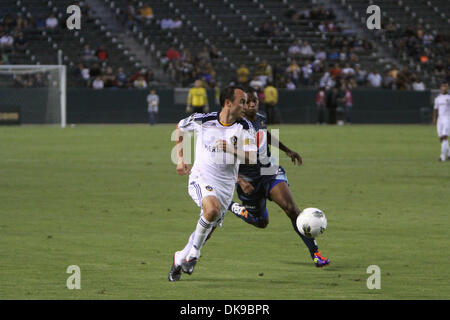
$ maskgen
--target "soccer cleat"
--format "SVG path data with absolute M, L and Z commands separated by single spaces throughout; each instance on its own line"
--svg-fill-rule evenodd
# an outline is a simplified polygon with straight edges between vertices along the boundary
M 231 207 L 231 211 L 236 215 L 241 216 L 247 219 L 248 217 L 248 213 L 247 209 L 243 206 L 237 203 L 233 203 L 233 205 Z
M 171 282 L 178 281 L 181 277 L 181 273 L 182 269 L 181 266 L 176 266 L 175 262 L 175 258 L 176 252 L 174 255 L 174 259 L 173 263 L 169 272 L 168 279 Z
M 195 265 L 196 265 L 198 259 L 196 258 L 192 258 L 192 259 L 188 261 L 185 259 L 181 264 L 181 268 L 183 272 L 189 275 L 190 275 L 193 273 Z
M 314 254 L 314 258 L 313 260 L 316 267 L 322 267 L 327 265 L 330 264 L 330 260 L 325 257 L 324 258 L 319 250 Z

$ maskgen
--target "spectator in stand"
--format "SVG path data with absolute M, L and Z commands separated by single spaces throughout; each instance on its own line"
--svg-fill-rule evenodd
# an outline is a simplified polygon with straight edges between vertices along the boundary
M 284 14 L 285 17 L 290 20 L 296 22 L 298 22 L 300 18 L 299 12 L 297 10 L 294 4 L 290 4 L 288 9 Z
M 197 62 L 201 62 L 202 61 L 206 62 L 210 62 L 211 60 L 210 54 L 206 46 L 203 46 L 201 50 L 198 53 L 196 57 Z
M 104 72 L 103 77 L 104 87 L 107 88 L 116 87 L 116 81 L 115 83 L 116 76 L 114 75 L 113 70 L 111 66 L 108 66 L 106 69 L 105 74 Z
M 304 86 L 309 86 L 311 83 L 311 76 L 313 72 L 312 66 L 308 60 L 307 59 L 304 65 L 301 69 L 302 77 Z
M 98 64 L 96 63 L 94 63 L 91 67 L 89 71 L 90 78 L 93 79 L 94 79 L 101 76 L 101 70 Z
M 446 69 L 444 64 L 442 60 L 441 59 L 437 61 L 434 67 L 433 72 L 435 76 L 441 78 L 445 77 L 446 73 Z
M 127 76 L 122 67 L 120 67 L 119 66 L 118 71 L 115 77 L 115 79 L 116 85 L 120 88 L 125 88 L 127 85 Z
M 131 30 L 136 24 L 136 11 L 134 7 L 131 3 L 128 3 L 125 15 L 124 16 L 123 24 L 124 24 L 127 30 Z
M 39 73 L 37 73 L 34 78 L 32 86 L 36 88 L 41 88 L 45 86 L 45 84 L 42 78 L 42 75 Z
M 331 20 L 327 22 L 326 27 L 327 32 L 336 32 L 337 30 L 336 31 L 336 26 L 334 22 Z
M 250 73 L 250 72 L 246 65 L 244 64 L 242 64 L 237 71 L 237 83 L 240 85 L 247 85 L 249 81 Z
M 99 76 L 98 75 L 92 83 L 92 88 L 95 89 L 103 89 L 104 87 L 104 83 L 101 77 Z
M 424 83 L 420 80 L 414 75 L 411 80 L 412 80 L 412 89 L 415 91 L 425 91 L 426 88 Z
M 329 53 L 328 56 L 328 60 L 334 61 L 332 60 L 338 60 L 340 56 L 339 57 L 339 52 L 337 48 L 332 48 Z
M 171 24 L 171 29 L 179 29 L 181 28 L 183 23 L 182 24 L 182 20 L 178 17 L 176 17 L 173 21 L 172 26 Z
M 272 82 L 273 78 L 272 69 L 270 65 L 268 64 L 266 60 L 262 60 L 256 67 L 255 74 L 258 78 L 263 84 L 263 87 L 265 87 L 268 81 Z
M 209 55 L 212 61 L 213 60 L 217 59 L 221 56 L 219 56 L 219 51 L 214 45 L 209 48 Z
M 82 54 L 82 60 L 86 62 L 94 61 L 97 60 L 96 56 L 95 56 L 93 51 L 91 50 L 89 45 L 87 43 L 84 47 Z
M 6 53 L 1 53 L 0 60 L 0 65 L 8 65 L 10 64 L 8 56 Z
M 344 68 L 342 70 L 342 74 L 344 78 L 344 79 L 348 80 L 354 77 L 355 75 L 355 70 L 351 67 L 350 63 L 346 63 Z
M 173 25 L 173 20 L 170 18 L 163 18 L 160 23 L 160 26 L 162 30 L 165 30 L 172 29 Z
M 141 19 L 146 20 L 150 20 L 154 18 L 153 9 L 147 4 L 146 4 L 141 8 L 140 9 L 140 15 Z
M 392 34 L 396 32 L 397 30 L 397 29 L 394 23 L 392 18 L 391 17 L 386 25 L 385 25 L 383 29 L 388 33 L 392 33 Z
M 434 41 L 434 37 L 431 33 L 427 31 L 424 35 L 422 41 L 423 41 L 423 45 L 426 46 L 432 45 L 433 41 Z
M 323 34 L 323 33 L 327 33 L 328 32 L 327 27 L 324 21 L 321 21 L 318 26 L 319 27 L 317 27 L 319 31 Z
M 336 85 L 336 81 L 335 80 L 329 71 L 327 67 L 324 70 L 324 72 L 319 82 L 319 86 L 325 88 L 330 88 Z
M 265 110 L 267 118 L 267 124 L 272 124 L 276 123 L 275 114 L 275 107 L 278 102 L 278 90 L 273 86 L 271 82 L 267 82 L 267 86 L 264 90 L 264 100 Z
M 361 69 L 359 64 L 356 64 L 355 69 L 355 77 L 356 83 L 360 86 L 364 86 L 366 83 L 366 79 L 367 73 L 366 71 Z
M 289 80 L 293 82 L 295 85 L 296 86 L 298 85 L 300 73 L 301 73 L 301 69 L 300 68 L 295 60 L 294 61 L 293 59 L 286 70 L 287 73 L 289 77 Z
M 316 60 L 320 60 L 321 61 L 326 60 L 327 56 L 327 54 L 325 50 L 323 45 L 322 44 L 317 52 L 316 51 L 315 58 Z
M 19 12 L 17 15 L 16 24 L 16 29 L 18 30 L 22 30 L 26 29 L 30 26 L 30 22 L 28 18 L 21 16 L 23 15 Z
M 144 76 L 143 75 L 139 75 L 135 81 L 134 79 L 133 86 L 135 88 L 142 89 L 147 87 L 148 86 Z
M 14 47 L 14 39 L 11 35 L 7 33 L 3 33 L 0 37 L 0 49 L 4 52 L 12 52 Z
M 295 82 L 294 84 L 291 79 L 286 85 L 286 88 L 289 90 L 295 90 L 296 88 Z
M 95 53 L 95 55 L 99 61 L 107 61 L 108 59 L 108 54 L 104 48 L 103 46 L 99 46 Z
M 264 88 L 263 83 L 259 78 L 259 77 L 255 75 L 252 80 L 251 80 L 249 85 L 257 90 L 261 91 Z
M 410 81 L 411 75 L 407 67 L 405 67 L 398 73 L 397 77 L 396 88 L 399 90 L 408 90 L 410 86 Z
M 320 87 L 319 90 L 316 95 L 316 103 L 318 114 L 318 119 L 317 123 L 319 124 L 323 124 L 325 121 L 326 98 L 326 94 L 325 87 Z
M 292 58 L 296 58 L 300 56 L 300 48 L 299 41 L 297 40 L 295 40 L 291 45 L 288 50 L 288 56 L 290 56 Z
M 90 71 L 88 67 L 86 65 L 82 64 L 81 63 L 80 69 L 80 73 L 83 80 L 85 86 L 89 86 L 90 78 Z
M 21 52 L 24 52 L 28 47 L 28 42 L 26 41 L 22 32 L 19 32 L 17 35 L 16 39 L 14 41 L 14 45 L 17 50 Z
M 392 75 L 391 71 L 389 70 L 388 70 L 385 75 L 383 79 L 382 87 L 386 89 L 394 89 L 395 83 L 395 79 Z
M 170 47 L 166 54 L 167 59 L 171 62 L 172 61 L 174 61 L 180 59 L 180 54 L 178 50 L 176 50 L 173 46 L 171 47 Z
M 45 24 L 46 28 L 49 29 L 55 29 L 58 25 L 58 19 L 54 16 L 56 15 L 52 14 L 46 19 Z
M 337 79 L 340 75 L 342 71 L 342 69 L 340 67 L 339 63 L 335 63 L 333 67 L 330 70 L 331 76 L 335 79 Z
M 381 88 L 383 78 L 382 77 L 378 72 L 377 70 L 373 70 L 373 71 L 369 73 L 367 79 L 370 86 L 376 88 Z
M 311 58 L 314 56 L 314 52 L 312 48 L 307 41 L 304 41 L 300 48 L 300 55 L 305 58 L 305 57 L 310 58 Z

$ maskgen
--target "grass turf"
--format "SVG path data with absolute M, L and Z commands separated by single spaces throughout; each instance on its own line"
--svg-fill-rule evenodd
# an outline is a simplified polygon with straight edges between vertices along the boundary
M 146 126 L 142 125 L 106 126 L 97 125 L 63 129 L 47 126 L 0 127 L 0 299 L 450 299 L 449 271 L 450 215 L 448 195 L 450 184 L 450 163 L 437 162 L 440 149 L 434 127 L 414 125 L 344 126 L 280 126 L 280 139 L 303 156 L 304 166 L 294 167 L 282 153 L 280 162 L 286 169 L 292 192 L 299 207 L 319 207 L 327 214 L 328 230 L 318 241 L 320 249 L 333 263 L 327 268 L 315 269 L 306 248 L 293 230 L 289 220 L 279 208 L 269 201 L 270 223 L 266 230 L 256 229 L 228 213 L 223 228 L 217 230 L 202 252 L 202 256 L 192 276 L 183 275 L 181 281 L 169 284 L 167 277 L 174 251 L 181 249 L 194 229 L 199 211 L 187 193 L 187 177 L 177 176 L 170 158 L 172 125 Z M 81 290 L 68 290 L 66 285 L 68 265 L 78 265 L 81 270 Z M 381 290 L 369 290 L 366 285 L 368 265 L 378 265 L 381 269 Z

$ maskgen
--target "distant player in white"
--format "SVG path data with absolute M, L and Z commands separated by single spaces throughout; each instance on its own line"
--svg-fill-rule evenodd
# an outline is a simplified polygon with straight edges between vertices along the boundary
M 437 133 L 441 143 L 441 154 L 439 160 L 443 162 L 450 159 L 450 150 L 448 141 L 448 137 L 450 132 L 450 96 L 448 93 L 448 83 L 441 83 L 441 94 L 435 98 L 434 104 L 433 117 L 433 124 L 437 124 Z
M 156 122 L 156 116 L 159 110 L 159 97 L 154 89 L 151 89 L 149 95 L 147 96 L 147 100 L 149 117 L 149 121 L 150 125 L 154 125 Z
M 246 93 L 238 87 L 228 87 L 222 91 L 220 98 L 221 111 L 206 114 L 196 113 L 187 118 L 180 121 L 177 126 L 176 142 L 177 146 L 177 174 L 182 175 L 189 173 L 189 166 L 184 162 L 182 144 L 184 132 L 195 132 L 196 136 L 195 157 L 194 164 L 190 173 L 188 188 L 189 194 L 197 205 L 201 208 L 200 218 L 184 249 L 175 253 L 173 262 L 169 275 L 169 281 L 176 281 L 180 279 L 182 270 L 186 274 L 191 274 L 200 255 L 200 251 L 205 242 L 217 225 L 221 225 L 225 213 L 232 199 L 238 175 L 239 164 L 243 162 L 248 163 L 256 163 L 257 155 L 255 131 L 250 122 L 241 118 L 243 106 L 246 102 Z

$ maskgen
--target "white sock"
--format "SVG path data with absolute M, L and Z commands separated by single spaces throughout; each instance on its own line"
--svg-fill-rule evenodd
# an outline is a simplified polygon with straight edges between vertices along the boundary
M 186 258 L 186 260 L 190 260 L 193 258 L 198 258 L 200 255 L 200 251 L 205 241 L 211 230 L 211 228 L 214 222 L 210 222 L 206 220 L 203 216 L 201 216 L 197 224 L 192 243 L 192 247 L 190 249 L 189 253 Z
M 443 140 L 441 143 L 441 160 L 444 161 L 446 160 L 447 155 L 449 151 L 449 147 L 448 140 Z
M 195 232 L 193 232 L 190 237 L 187 244 L 186 245 L 183 250 L 179 251 L 175 254 L 175 265 L 178 266 L 182 263 L 181 262 L 185 259 L 189 252 L 192 246 L 193 241 Z

